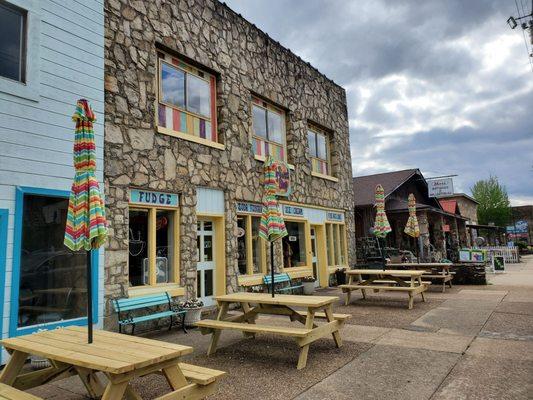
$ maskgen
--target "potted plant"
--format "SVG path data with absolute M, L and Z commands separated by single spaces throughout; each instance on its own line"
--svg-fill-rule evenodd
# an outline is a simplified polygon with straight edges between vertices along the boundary
M 179 305 L 180 308 L 186 311 L 185 318 L 184 322 L 187 327 L 191 327 L 192 326 L 201 319 L 201 310 L 204 305 L 202 301 L 194 297 L 185 301 L 180 302 Z
M 302 279 L 303 289 L 303 293 L 306 295 L 310 295 L 314 293 L 315 287 L 315 283 L 316 279 L 312 276 L 307 276 L 309 277 L 305 277 Z

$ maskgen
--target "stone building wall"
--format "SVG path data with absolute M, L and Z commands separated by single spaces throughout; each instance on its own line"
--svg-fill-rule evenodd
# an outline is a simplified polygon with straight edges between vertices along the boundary
M 107 0 L 105 16 L 105 187 L 110 227 L 109 244 L 106 253 L 105 288 L 107 300 L 126 295 L 128 284 L 128 188 L 136 187 L 181 193 L 180 229 L 181 241 L 180 259 L 181 284 L 186 286 L 188 294 L 195 292 L 196 226 L 196 187 L 201 186 L 224 190 L 225 204 L 227 291 L 236 290 L 237 262 L 235 258 L 237 243 L 234 233 L 237 228 L 235 200 L 261 202 L 262 163 L 254 159 L 249 138 L 251 123 L 251 93 L 255 93 L 286 109 L 287 123 L 288 162 L 296 166 L 292 176 L 293 191 L 290 201 L 345 210 L 350 264 L 355 261 L 352 175 L 345 90 L 221 3 L 211 0 Z M 179 56 L 185 56 L 217 74 L 217 107 L 218 133 L 225 145 L 225 151 L 157 133 L 155 116 L 158 48 Z M 333 173 L 340 181 L 334 182 L 312 176 L 306 134 L 308 119 L 333 131 L 332 161 Z

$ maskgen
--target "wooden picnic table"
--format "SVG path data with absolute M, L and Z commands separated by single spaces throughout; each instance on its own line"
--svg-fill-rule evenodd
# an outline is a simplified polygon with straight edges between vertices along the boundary
M 400 268 L 418 269 L 424 271 L 424 278 L 428 278 L 442 281 L 442 291 L 444 294 L 446 287 L 447 282 L 450 288 L 452 287 L 453 272 L 452 274 L 449 269 L 455 265 L 451 263 L 386 263 L 387 268 L 397 269 Z
M 182 356 L 192 353 L 192 347 L 99 330 L 94 330 L 94 340 L 92 344 L 87 344 L 87 329 L 82 327 L 67 327 L 1 340 L 0 344 L 10 353 L 11 357 L 0 375 L 0 393 L 18 390 L 21 399 L 31 395 L 19 391 L 42 385 L 49 382 L 75 375 L 79 376 L 91 398 L 101 398 L 105 400 L 120 400 L 124 395 L 129 399 L 142 399 L 129 383 L 134 378 L 154 373 L 163 373 L 171 388 L 171 392 L 157 399 L 198 399 L 203 398 L 214 392 L 216 381 L 224 372 L 195 366 L 178 362 Z M 51 367 L 36 371 L 20 374 L 27 357 L 31 354 L 43 357 L 50 361 Z M 105 387 L 97 372 L 103 372 L 109 381 Z
M 333 314 L 332 305 L 339 299 L 334 296 L 312 296 L 276 294 L 274 298 L 268 293 L 235 293 L 226 295 L 215 297 L 219 308 L 216 320 L 203 320 L 197 323 L 203 334 L 212 334 L 212 338 L 207 355 L 214 354 L 222 330 L 226 329 L 241 330 L 246 337 L 255 337 L 255 333 L 267 333 L 287 336 L 295 338 L 300 348 L 299 358 L 297 368 L 301 369 L 306 366 L 310 343 L 331 334 L 337 347 L 341 347 L 342 343 L 339 329 L 350 314 Z M 259 314 L 282 315 L 289 316 L 291 321 L 298 321 L 306 327 L 287 327 L 275 325 L 256 324 Z M 242 314 L 227 316 L 230 303 L 237 303 L 241 305 Z M 319 325 L 315 324 L 315 318 L 324 318 L 327 322 Z
M 372 269 L 354 269 L 352 270 L 347 270 L 348 283 L 343 285 L 339 285 L 343 292 L 346 293 L 345 305 L 349 304 L 351 297 L 351 292 L 355 290 L 361 290 L 363 298 L 366 299 L 366 290 L 373 290 L 378 293 L 380 290 L 393 291 L 402 291 L 407 293 L 409 297 L 408 309 L 413 309 L 414 295 L 420 293 L 423 302 L 425 300 L 424 293 L 432 282 L 423 282 L 421 278 L 425 272 L 418 270 L 394 270 Z M 364 280 L 363 275 L 369 276 Z

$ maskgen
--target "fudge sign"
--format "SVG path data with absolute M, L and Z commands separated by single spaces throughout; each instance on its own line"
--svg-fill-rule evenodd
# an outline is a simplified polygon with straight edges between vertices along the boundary
M 179 207 L 179 197 L 177 194 L 161 192 L 148 191 L 144 190 L 132 189 L 130 191 L 130 203 L 158 206 Z

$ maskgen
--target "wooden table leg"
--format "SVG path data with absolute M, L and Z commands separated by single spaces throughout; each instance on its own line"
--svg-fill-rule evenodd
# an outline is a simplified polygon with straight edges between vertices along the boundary
M 74 367 L 77 373 L 85 387 L 88 393 L 90 398 L 95 399 L 100 398 L 103 394 L 105 390 L 104 385 L 94 371 L 90 369 L 81 367 Z
M 248 313 L 251 309 L 250 308 L 249 303 L 243 303 L 241 304 L 243 311 L 244 314 Z M 243 330 L 243 336 L 247 338 L 249 337 L 254 338 L 255 338 L 255 333 L 253 332 L 244 332 Z M 249 318 L 244 321 L 250 324 L 255 324 L 255 315 L 253 318 Z
M 0 382 L 10 386 L 12 386 L 20 372 L 29 354 L 16 350 L 11 353 L 11 356 L 7 364 L 0 375 Z
M 420 277 L 418 277 L 418 282 L 421 287 L 423 287 L 422 278 Z M 424 290 L 420 292 L 422 299 L 422 301 L 425 302 Z
M 207 355 L 210 355 L 215 353 L 218 342 L 220 337 L 221 331 L 220 329 L 215 329 L 212 335 L 212 339 L 208 349 Z M 229 304 L 230 303 L 224 302 L 220 305 L 219 311 L 217 316 L 217 320 L 222 320 L 226 315 L 228 310 Z
M 166 377 L 167 381 L 174 391 L 175 390 L 180 389 L 188 384 L 186 379 L 184 375 L 177 365 L 170 367 L 164 368 L 162 371 L 164 376 Z
M 125 392 L 125 396 L 127 400 L 142 400 L 141 396 L 130 386 L 132 385 L 128 385 L 126 388 Z
M 333 315 L 332 306 L 331 304 L 324 309 L 326 316 L 327 322 L 331 322 L 335 321 L 335 319 Z M 332 332 L 332 335 L 335 342 L 337 348 L 340 348 L 342 345 L 342 341 L 339 330 Z
M 363 280 L 361 274 L 360 274 L 356 277 L 358 277 L 358 283 L 361 284 L 363 283 Z M 363 299 L 366 299 L 366 291 L 365 289 L 361 289 L 361 291 Z
M 413 307 L 414 297 L 411 291 L 409 291 L 408 294 L 409 296 L 408 309 L 412 309 Z
M 104 400 L 121 400 L 125 393 L 129 383 L 129 381 L 125 381 L 116 383 L 114 383 L 110 380 L 106 387 L 103 395 L 101 399 Z
M 310 344 L 305 344 L 307 345 L 302 346 L 300 351 L 297 369 L 301 369 L 305 368 L 307 362 L 307 358 Z M 312 329 L 314 324 L 314 316 L 315 312 L 314 309 L 308 309 L 306 321 L 306 326 L 304 326 L 308 329 Z

